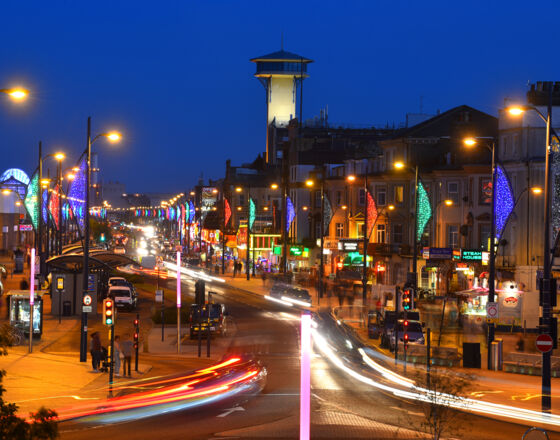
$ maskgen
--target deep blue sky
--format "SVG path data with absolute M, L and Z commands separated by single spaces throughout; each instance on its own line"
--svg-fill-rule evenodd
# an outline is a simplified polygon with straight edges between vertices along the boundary
M 271 2 L 215 1 L 34 1 L 2 1 L 0 65 L 0 88 L 20 83 L 30 89 L 33 95 L 22 107 L 0 96 L 0 168 L 19 167 L 31 172 L 36 164 L 37 141 L 42 139 L 48 153 L 60 148 L 71 154 L 74 161 L 85 146 L 86 117 L 92 115 L 94 133 L 117 127 L 125 133 L 125 141 L 116 148 L 100 142 L 96 144 L 104 179 L 124 181 L 129 192 L 180 191 L 195 183 L 202 172 L 205 178 L 222 176 L 227 157 L 235 164 L 250 161 L 265 148 L 265 114 L 263 88 L 253 76 L 255 66 L 248 59 L 280 49 L 280 34 L 284 33 L 284 49 L 315 59 L 304 87 L 304 117 L 311 117 L 328 104 L 330 121 L 358 124 L 403 122 L 407 113 L 418 112 L 421 95 L 426 113 L 466 104 L 495 115 L 506 97 L 524 97 L 527 81 L 560 79 L 560 58 L 547 55 L 559 41 L 555 30 L 560 10 L 558 1 L 545 1 L 534 4 L 524 1 L 324 1 Z

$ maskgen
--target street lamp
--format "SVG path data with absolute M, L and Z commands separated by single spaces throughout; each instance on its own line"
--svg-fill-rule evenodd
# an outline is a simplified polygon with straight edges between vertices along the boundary
M 21 101 L 25 99 L 29 94 L 30 93 L 26 90 L 22 88 L 10 88 L 6 89 L 0 89 L 0 92 L 7 94 L 12 100 L 17 101 Z
M 496 247 L 495 240 L 496 242 L 495 214 L 496 208 L 495 204 L 496 172 L 496 159 L 495 142 L 494 138 L 478 138 L 468 137 L 463 140 L 464 145 L 468 147 L 473 147 L 479 144 L 485 147 L 490 151 L 492 156 L 491 169 L 492 188 L 491 213 L 491 222 L 489 258 L 488 299 L 489 304 L 495 302 L 495 265 Z M 491 369 L 492 362 L 491 347 L 495 334 L 495 326 L 494 322 L 488 322 L 487 349 L 487 359 L 488 369 Z M 480 139 L 488 139 L 492 141 L 490 145 L 488 142 L 479 142 Z
M 86 154 L 85 169 L 85 197 L 84 220 L 84 234 L 83 251 L 84 255 L 83 262 L 82 299 L 87 294 L 89 277 L 89 238 L 90 233 L 89 222 L 89 203 L 91 159 L 91 148 L 93 143 L 99 139 L 104 137 L 109 141 L 113 143 L 119 141 L 122 137 L 120 133 L 113 131 L 99 134 L 92 139 L 91 130 L 91 117 L 88 117 L 87 124 L 87 129 L 86 148 L 82 156 Z M 80 357 L 80 362 L 86 362 L 87 358 L 87 325 L 88 319 L 87 312 L 82 311 L 81 322 Z
M 53 157 L 57 160 L 58 164 L 57 164 L 58 192 L 57 196 L 58 198 L 58 229 L 57 227 L 58 248 L 57 250 L 59 255 L 62 254 L 62 170 L 61 166 L 62 162 L 65 158 L 65 154 L 60 152 L 55 153 Z
M 324 291 L 324 240 L 325 230 L 324 232 L 325 224 L 325 218 L 324 220 L 325 212 L 325 201 L 324 186 L 326 169 L 323 165 L 322 170 L 320 189 L 320 198 L 321 202 L 320 205 L 320 258 L 318 290 L 318 300 L 323 297 Z M 305 183 L 310 188 L 314 186 L 314 182 L 312 179 L 308 179 Z
M 552 108 L 552 83 L 547 83 L 549 96 L 548 97 L 547 113 L 546 117 L 535 106 L 511 106 L 506 109 L 511 116 L 520 116 L 527 111 L 534 111 L 546 123 L 545 160 L 544 205 L 544 216 L 545 220 L 544 229 L 544 239 L 543 276 L 539 288 L 541 292 L 542 321 L 539 327 L 540 333 L 552 336 L 552 326 L 554 322 L 552 319 L 552 295 L 556 295 L 555 281 L 551 276 L 550 222 L 550 175 L 552 132 L 558 138 L 551 126 Z M 551 408 L 551 356 L 552 350 L 542 353 L 542 391 L 541 406 L 542 412 L 550 412 Z

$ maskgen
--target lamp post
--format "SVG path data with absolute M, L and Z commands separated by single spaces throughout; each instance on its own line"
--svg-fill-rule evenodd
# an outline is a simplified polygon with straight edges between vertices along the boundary
M 250 204 L 251 198 L 250 187 L 248 187 L 247 190 L 247 235 L 246 258 L 246 278 L 249 282 L 251 273 L 249 264 L 251 248 L 251 241 L 250 208 Z M 240 193 L 244 190 L 239 186 L 235 188 L 236 193 Z
M 495 201 L 496 163 L 497 159 L 496 155 L 494 138 L 466 138 L 463 142 L 468 147 L 472 147 L 478 144 L 480 139 L 487 139 L 491 140 L 491 144 L 487 142 L 483 142 L 482 145 L 490 151 L 492 156 L 491 169 L 492 174 L 491 179 L 492 179 L 491 220 L 489 259 L 488 298 L 489 303 L 495 302 L 495 275 L 496 237 L 495 218 L 496 210 Z M 488 349 L 487 358 L 487 367 L 490 371 L 492 365 L 491 346 L 495 336 L 495 326 L 494 322 L 488 322 L 487 349 Z
M 324 293 L 323 289 L 324 285 L 323 281 L 324 277 L 324 230 L 325 226 L 324 222 L 325 210 L 325 196 L 324 192 L 325 174 L 326 170 L 323 165 L 320 188 L 320 232 L 320 260 L 318 282 L 318 302 L 323 297 Z M 312 187 L 314 184 L 314 180 L 309 179 L 305 182 L 307 187 Z
M 30 92 L 22 88 L 1 88 L 0 92 L 3 93 L 7 94 L 12 100 L 17 101 L 21 101 L 27 98 Z
M 91 132 L 91 117 L 87 118 L 87 127 L 86 148 L 82 156 L 86 154 L 85 163 L 85 179 L 84 210 L 84 233 L 83 250 L 82 293 L 82 300 L 88 291 L 89 269 L 89 238 L 90 233 L 89 220 L 89 199 L 91 160 L 91 148 L 93 143 L 101 137 L 105 137 L 111 142 L 117 142 L 121 139 L 121 135 L 116 132 L 100 133 L 92 139 Z M 82 310 L 81 320 L 80 355 L 80 362 L 87 362 L 87 330 L 88 318 L 87 313 Z
M 552 318 L 552 294 L 556 295 L 556 284 L 551 275 L 550 219 L 550 177 L 552 132 L 558 138 L 551 126 L 552 106 L 552 94 L 553 90 L 552 83 L 547 83 L 548 87 L 548 95 L 547 116 L 543 115 L 540 110 L 533 106 L 515 106 L 507 109 L 511 116 L 520 116 L 525 112 L 531 110 L 535 112 L 546 123 L 545 158 L 544 206 L 544 235 L 543 276 L 540 287 L 541 295 L 542 317 L 539 329 L 541 334 L 545 334 L 552 335 L 552 325 L 554 322 Z M 542 377 L 541 408 L 542 412 L 550 412 L 551 408 L 551 356 L 552 350 L 542 353 Z
M 56 153 L 54 156 L 58 163 L 57 166 L 57 172 L 58 188 L 57 192 L 58 202 L 58 225 L 57 232 L 58 236 L 57 243 L 57 252 L 60 256 L 62 253 L 62 192 L 62 162 L 66 156 L 62 153 Z

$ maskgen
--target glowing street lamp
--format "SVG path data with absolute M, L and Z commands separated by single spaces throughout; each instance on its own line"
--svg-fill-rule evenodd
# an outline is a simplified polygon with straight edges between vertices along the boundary
M 544 190 L 540 187 L 532 187 L 531 190 L 532 191 L 534 195 L 541 195 L 543 191 Z
M 449 199 L 445 199 L 447 200 L 444 200 L 444 204 L 449 207 L 452 206 L 453 206 L 454 203 L 453 200 Z
M 274 183 L 272 183 L 270 187 L 270 188 L 274 190 L 278 189 L 278 184 Z
M 401 170 L 406 167 L 405 166 L 404 162 L 400 161 L 398 161 L 394 163 L 394 168 L 397 170 Z
M 17 101 L 21 101 L 25 99 L 29 95 L 28 91 L 22 88 L 11 88 L 7 89 L 0 89 L 0 92 L 2 92 L 8 95 L 12 100 Z
M 310 187 L 314 186 L 314 181 L 310 179 L 309 179 L 305 181 L 305 185 L 308 187 Z

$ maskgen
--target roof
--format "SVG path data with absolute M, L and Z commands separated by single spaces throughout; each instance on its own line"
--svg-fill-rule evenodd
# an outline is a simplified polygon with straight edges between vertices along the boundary
M 130 264 L 136 264 L 136 262 L 125 255 L 115 254 L 108 252 L 101 252 L 91 254 L 88 260 L 89 264 L 89 270 L 109 270 L 114 269 L 118 266 L 122 266 Z M 83 271 L 83 254 L 66 254 L 49 258 L 46 263 L 52 268 L 67 273 L 79 273 Z
M 269 54 L 254 58 L 250 59 L 251 62 L 258 62 L 265 61 L 263 62 L 271 61 L 269 62 L 278 61 L 292 61 L 297 62 L 310 63 L 314 61 L 307 58 L 293 53 L 281 50 Z

